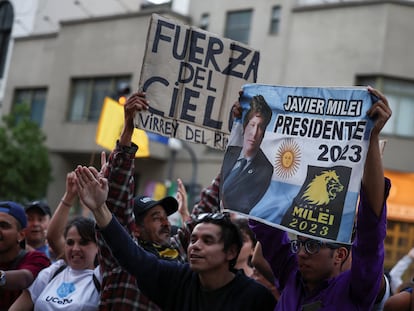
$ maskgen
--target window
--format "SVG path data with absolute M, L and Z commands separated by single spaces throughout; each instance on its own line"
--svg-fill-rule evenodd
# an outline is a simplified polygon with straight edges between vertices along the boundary
M 15 91 L 13 105 L 14 107 L 18 105 L 25 104 L 29 106 L 31 120 L 37 123 L 41 127 L 43 123 L 43 120 L 46 102 L 46 95 L 47 91 L 46 88 L 35 88 L 33 89 L 19 89 Z
M 281 11 L 281 7 L 279 6 L 275 6 L 272 8 L 270 26 L 269 33 L 272 34 L 278 34 L 279 32 L 280 25 Z
M 2 1 L 0 4 L 0 78 L 3 77 L 6 59 L 10 38 L 13 22 L 14 17 L 13 8 L 9 1 Z
M 227 14 L 225 34 L 225 37 L 248 44 L 249 40 L 250 31 L 250 27 L 252 14 L 252 10 L 244 10 L 246 11 L 228 12 Z
M 205 14 L 202 14 L 200 22 L 200 26 L 199 27 L 204 30 L 208 30 L 210 21 L 210 15 L 207 13 L 203 13 Z
M 392 116 L 383 129 L 382 133 L 387 134 L 408 137 L 414 137 L 414 122 L 412 122 L 412 117 L 414 114 L 414 82 L 410 81 L 394 79 L 383 77 L 366 77 L 358 79 L 359 85 L 370 85 L 381 90 L 383 94 L 387 97 L 390 107 L 393 113 Z
M 386 254 L 384 262 L 385 269 L 391 269 L 399 259 L 408 253 L 412 246 L 414 242 L 414 224 L 405 222 L 387 219 L 387 234 L 385 242 L 385 248 Z M 411 265 L 410 269 L 408 269 L 404 274 L 404 278 L 410 279 L 414 272 L 414 266 Z
M 104 99 L 107 96 L 115 98 L 119 90 L 124 89 L 126 85 L 130 85 L 130 77 L 122 77 L 91 78 L 77 79 L 72 79 L 72 89 L 71 100 L 68 119 L 70 121 L 97 121 L 99 118 Z

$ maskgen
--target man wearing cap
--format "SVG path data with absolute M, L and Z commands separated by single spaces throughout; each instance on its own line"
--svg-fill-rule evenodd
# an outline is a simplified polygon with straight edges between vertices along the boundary
M 27 246 L 39 251 L 45 254 L 48 258 L 52 258 L 49 249 L 46 237 L 47 230 L 50 220 L 51 216 L 51 212 L 50 208 L 46 202 L 42 201 L 34 201 L 27 204 L 25 210 L 27 218 L 27 227 L 25 231 L 25 235 L 26 241 Z
M 24 209 L 20 204 L 10 201 L 0 202 L 0 311 L 7 310 L 20 294 L 22 289 L 27 288 L 33 281 L 42 269 L 50 265 L 49 259 L 42 253 L 38 251 L 27 251 L 21 248 L 20 244 L 24 239 L 24 230 L 27 224 L 27 221 Z
M 177 200 L 172 197 L 167 197 L 159 201 L 155 201 L 145 196 L 138 196 L 134 198 L 134 191 L 135 187 L 133 178 L 134 170 L 134 158 L 138 147 L 131 142 L 134 126 L 133 122 L 134 116 L 137 111 L 148 109 L 148 104 L 143 93 L 135 93 L 129 97 L 124 107 L 124 127 L 117 145 L 110 155 L 107 163 L 103 165 L 101 171 L 108 180 L 109 190 L 107 205 L 121 224 L 132 237 L 138 243 L 146 250 L 156 255 L 160 258 L 168 260 L 176 260 L 182 262 L 186 261 L 186 251 L 190 233 L 180 231 L 178 235 L 171 237 L 171 226 L 168 220 L 168 216 L 177 211 L 178 205 Z M 101 297 L 99 310 L 160 310 L 160 308 L 141 293 L 137 285 L 139 281 L 120 266 L 99 231 L 98 233 L 99 259 L 103 274 Z M 104 154 L 101 162 L 105 162 Z
M 171 225 L 168 219 L 169 216 L 177 211 L 178 207 L 178 203 L 176 199 L 172 197 L 166 197 L 161 200 L 157 201 L 145 196 L 139 196 L 134 199 L 134 212 L 136 228 L 134 234 L 141 246 L 148 251 L 153 253 L 164 259 L 176 259 L 182 262 L 185 261 L 184 251 L 181 251 L 181 258 L 179 245 L 172 246 L 171 235 Z

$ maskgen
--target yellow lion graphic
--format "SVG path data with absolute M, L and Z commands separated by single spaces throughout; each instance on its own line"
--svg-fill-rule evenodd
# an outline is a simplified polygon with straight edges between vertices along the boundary
M 334 170 L 331 170 L 323 172 L 312 180 L 307 187 L 305 192 L 302 197 L 303 200 L 313 205 L 326 205 L 332 200 L 336 198 L 337 193 L 342 192 L 344 187 L 341 183 L 337 174 Z

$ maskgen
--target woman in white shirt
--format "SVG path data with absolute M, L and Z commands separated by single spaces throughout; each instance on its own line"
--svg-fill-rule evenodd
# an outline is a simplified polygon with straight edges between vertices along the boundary
M 8 311 L 21 311 L 30 310 L 41 311 L 64 310 L 89 311 L 98 310 L 101 276 L 97 262 L 98 247 L 96 243 L 95 232 L 95 222 L 91 219 L 83 217 L 77 217 L 68 222 L 65 228 L 64 225 L 67 221 L 71 205 L 76 197 L 76 189 L 73 183 L 73 174 L 68 174 L 65 195 L 54 214 L 49 225 L 48 240 L 55 254 L 63 254 L 63 259 L 57 261 L 47 268 L 42 270 L 29 288 L 25 289 Z

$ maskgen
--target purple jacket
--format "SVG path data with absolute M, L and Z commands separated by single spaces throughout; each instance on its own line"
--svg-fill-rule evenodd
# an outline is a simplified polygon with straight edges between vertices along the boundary
M 291 311 L 312 310 L 371 310 L 379 290 L 383 273 L 384 249 L 384 241 L 386 234 L 386 203 L 379 218 L 377 217 L 369 206 L 365 194 L 361 192 L 357 221 L 357 231 L 355 240 L 352 246 L 352 268 L 325 282 L 321 286 L 319 290 L 309 293 L 305 288 L 298 267 L 296 254 L 290 252 L 290 241 L 287 234 L 283 231 L 255 221 L 249 222 L 258 240 L 262 243 L 264 256 L 269 262 L 276 277 L 279 281 L 282 294 L 275 310 Z M 390 181 L 386 178 L 385 193 L 387 198 L 390 187 Z M 303 307 L 313 305 L 315 309 Z

